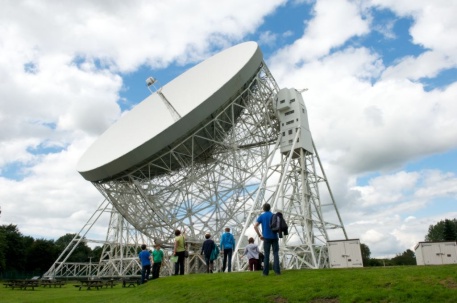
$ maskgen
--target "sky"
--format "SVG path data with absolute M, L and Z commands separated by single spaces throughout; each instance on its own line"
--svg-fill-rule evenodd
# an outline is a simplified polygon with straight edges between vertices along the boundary
M 0 225 L 15 224 L 23 234 L 39 239 L 56 239 L 68 233 L 76 233 L 84 226 L 103 200 L 102 195 L 76 171 L 76 163 L 89 146 L 111 125 L 150 94 L 145 83 L 146 77 L 153 76 L 161 87 L 189 68 L 221 50 L 245 41 L 256 41 L 262 50 L 265 61 L 280 87 L 308 89 L 303 95 L 308 112 L 310 128 L 349 238 L 358 239 L 370 248 L 372 257 L 393 257 L 423 241 L 430 225 L 445 219 L 457 218 L 457 20 L 457 2 L 445 0 L 426 1 L 422 0 L 311 0 L 155 1 L 46 1 L 0 0 Z M 105 226 L 92 228 L 94 235 L 104 239 Z

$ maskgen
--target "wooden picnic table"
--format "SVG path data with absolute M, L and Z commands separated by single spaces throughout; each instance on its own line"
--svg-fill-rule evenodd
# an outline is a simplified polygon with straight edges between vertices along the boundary
M 81 288 L 85 288 L 88 290 L 92 289 L 90 288 L 95 288 L 98 290 L 104 286 L 105 285 L 103 281 L 100 279 L 93 279 L 91 280 L 82 280 L 78 281 L 81 283 L 78 285 L 74 285 L 75 287 L 79 287 L 79 290 L 83 289 Z
M 11 289 L 18 288 L 22 290 L 26 290 L 28 288 L 32 288 L 33 291 L 34 289 L 34 288 L 39 286 L 39 281 L 37 280 L 28 279 L 24 280 L 12 280 L 4 287 L 11 287 Z
M 103 283 L 106 288 L 108 288 L 110 286 L 112 288 L 116 285 L 118 284 L 116 283 L 117 281 L 113 279 L 108 279 L 110 280 L 102 280 Z
M 139 278 L 135 278 L 131 277 L 132 278 L 124 278 L 122 281 L 123 287 L 126 288 L 124 287 L 129 287 L 131 286 L 136 287 L 136 285 L 139 285 L 139 280 L 140 282 Z
M 60 280 L 46 279 L 44 279 L 40 281 L 41 286 L 46 287 L 47 285 L 50 289 L 52 285 L 55 289 L 58 285 L 61 288 L 64 284 L 65 286 L 65 282 Z
M 3 284 L 5 288 L 11 287 L 11 286 L 15 280 L 5 280 Z

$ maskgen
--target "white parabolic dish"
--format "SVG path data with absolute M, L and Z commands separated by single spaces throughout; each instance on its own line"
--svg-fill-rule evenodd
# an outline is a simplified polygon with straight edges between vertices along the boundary
M 166 98 L 173 106 L 182 118 L 176 122 L 159 95 L 155 93 L 145 99 L 115 123 L 96 140 L 83 155 L 77 165 L 77 170 L 87 181 L 97 181 L 108 180 L 144 163 L 175 142 L 186 137 L 195 128 L 223 106 L 255 76 L 263 60 L 262 53 L 256 42 L 245 42 L 232 47 L 217 54 L 185 72 L 164 86 L 161 91 Z

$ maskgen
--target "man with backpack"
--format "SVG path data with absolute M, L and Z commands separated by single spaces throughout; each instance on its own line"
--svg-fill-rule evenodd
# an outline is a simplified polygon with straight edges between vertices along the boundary
M 272 216 L 270 223 L 270 227 L 273 233 L 278 233 L 279 238 L 283 238 L 283 234 L 288 236 L 288 226 L 281 212 L 278 212 Z
M 263 205 L 263 212 L 257 219 L 254 225 L 254 228 L 257 234 L 263 242 L 264 254 L 264 258 L 263 275 L 266 276 L 269 274 L 269 268 L 270 248 L 273 252 L 273 269 L 276 275 L 280 275 L 279 256 L 279 251 L 278 234 L 273 232 L 270 226 L 270 222 L 273 215 L 270 210 L 271 208 L 270 204 L 267 203 Z M 260 234 L 259 225 L 263 226 L 262 227 L 262 234 Z

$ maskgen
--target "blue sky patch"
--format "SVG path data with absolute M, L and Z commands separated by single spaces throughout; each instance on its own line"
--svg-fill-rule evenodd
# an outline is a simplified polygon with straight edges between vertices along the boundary
M 405 168 L 405 170 L 410 171 L 415 171 L 435 169 L 445 172 L 457 172 L 457 149 L 456 149 L 446 152 L 448 153 L 436 154 L 432 155 L 413 162 L 408 163 Z
M 35 63 L 31 62 L 27 62 L 29 63 L 24 64 L 24 70 L 26 73 L 35 74 L 38 72 L 38 68 Z
M 20 181 L 24 179 L 27 176 L 24 169 L 27 167 L 24 163 L 20 162 L 13 162 L 3 166 L 0 170 L 0 176 L 4 178 L 16 181 Z
M 65 147 L 53 145 L 46 145 L 46 142 L 43 142 L 43 143 L 36 147 L 31 147 L 27 148 L 27 152 L 33 155 L 44 155 L 54 153 L 58 153 L 65 149 Z
M 436 89 L 443 89 L 447 87 L 447 86 L 456 82 L 457 82 L 457 68 L 453 68 L 451 69 L 447 69 L 440 72 L 436 77 L 430 78 L 421 78 L 420 81 L 424 86 L 425 91 L 430 91 Z

